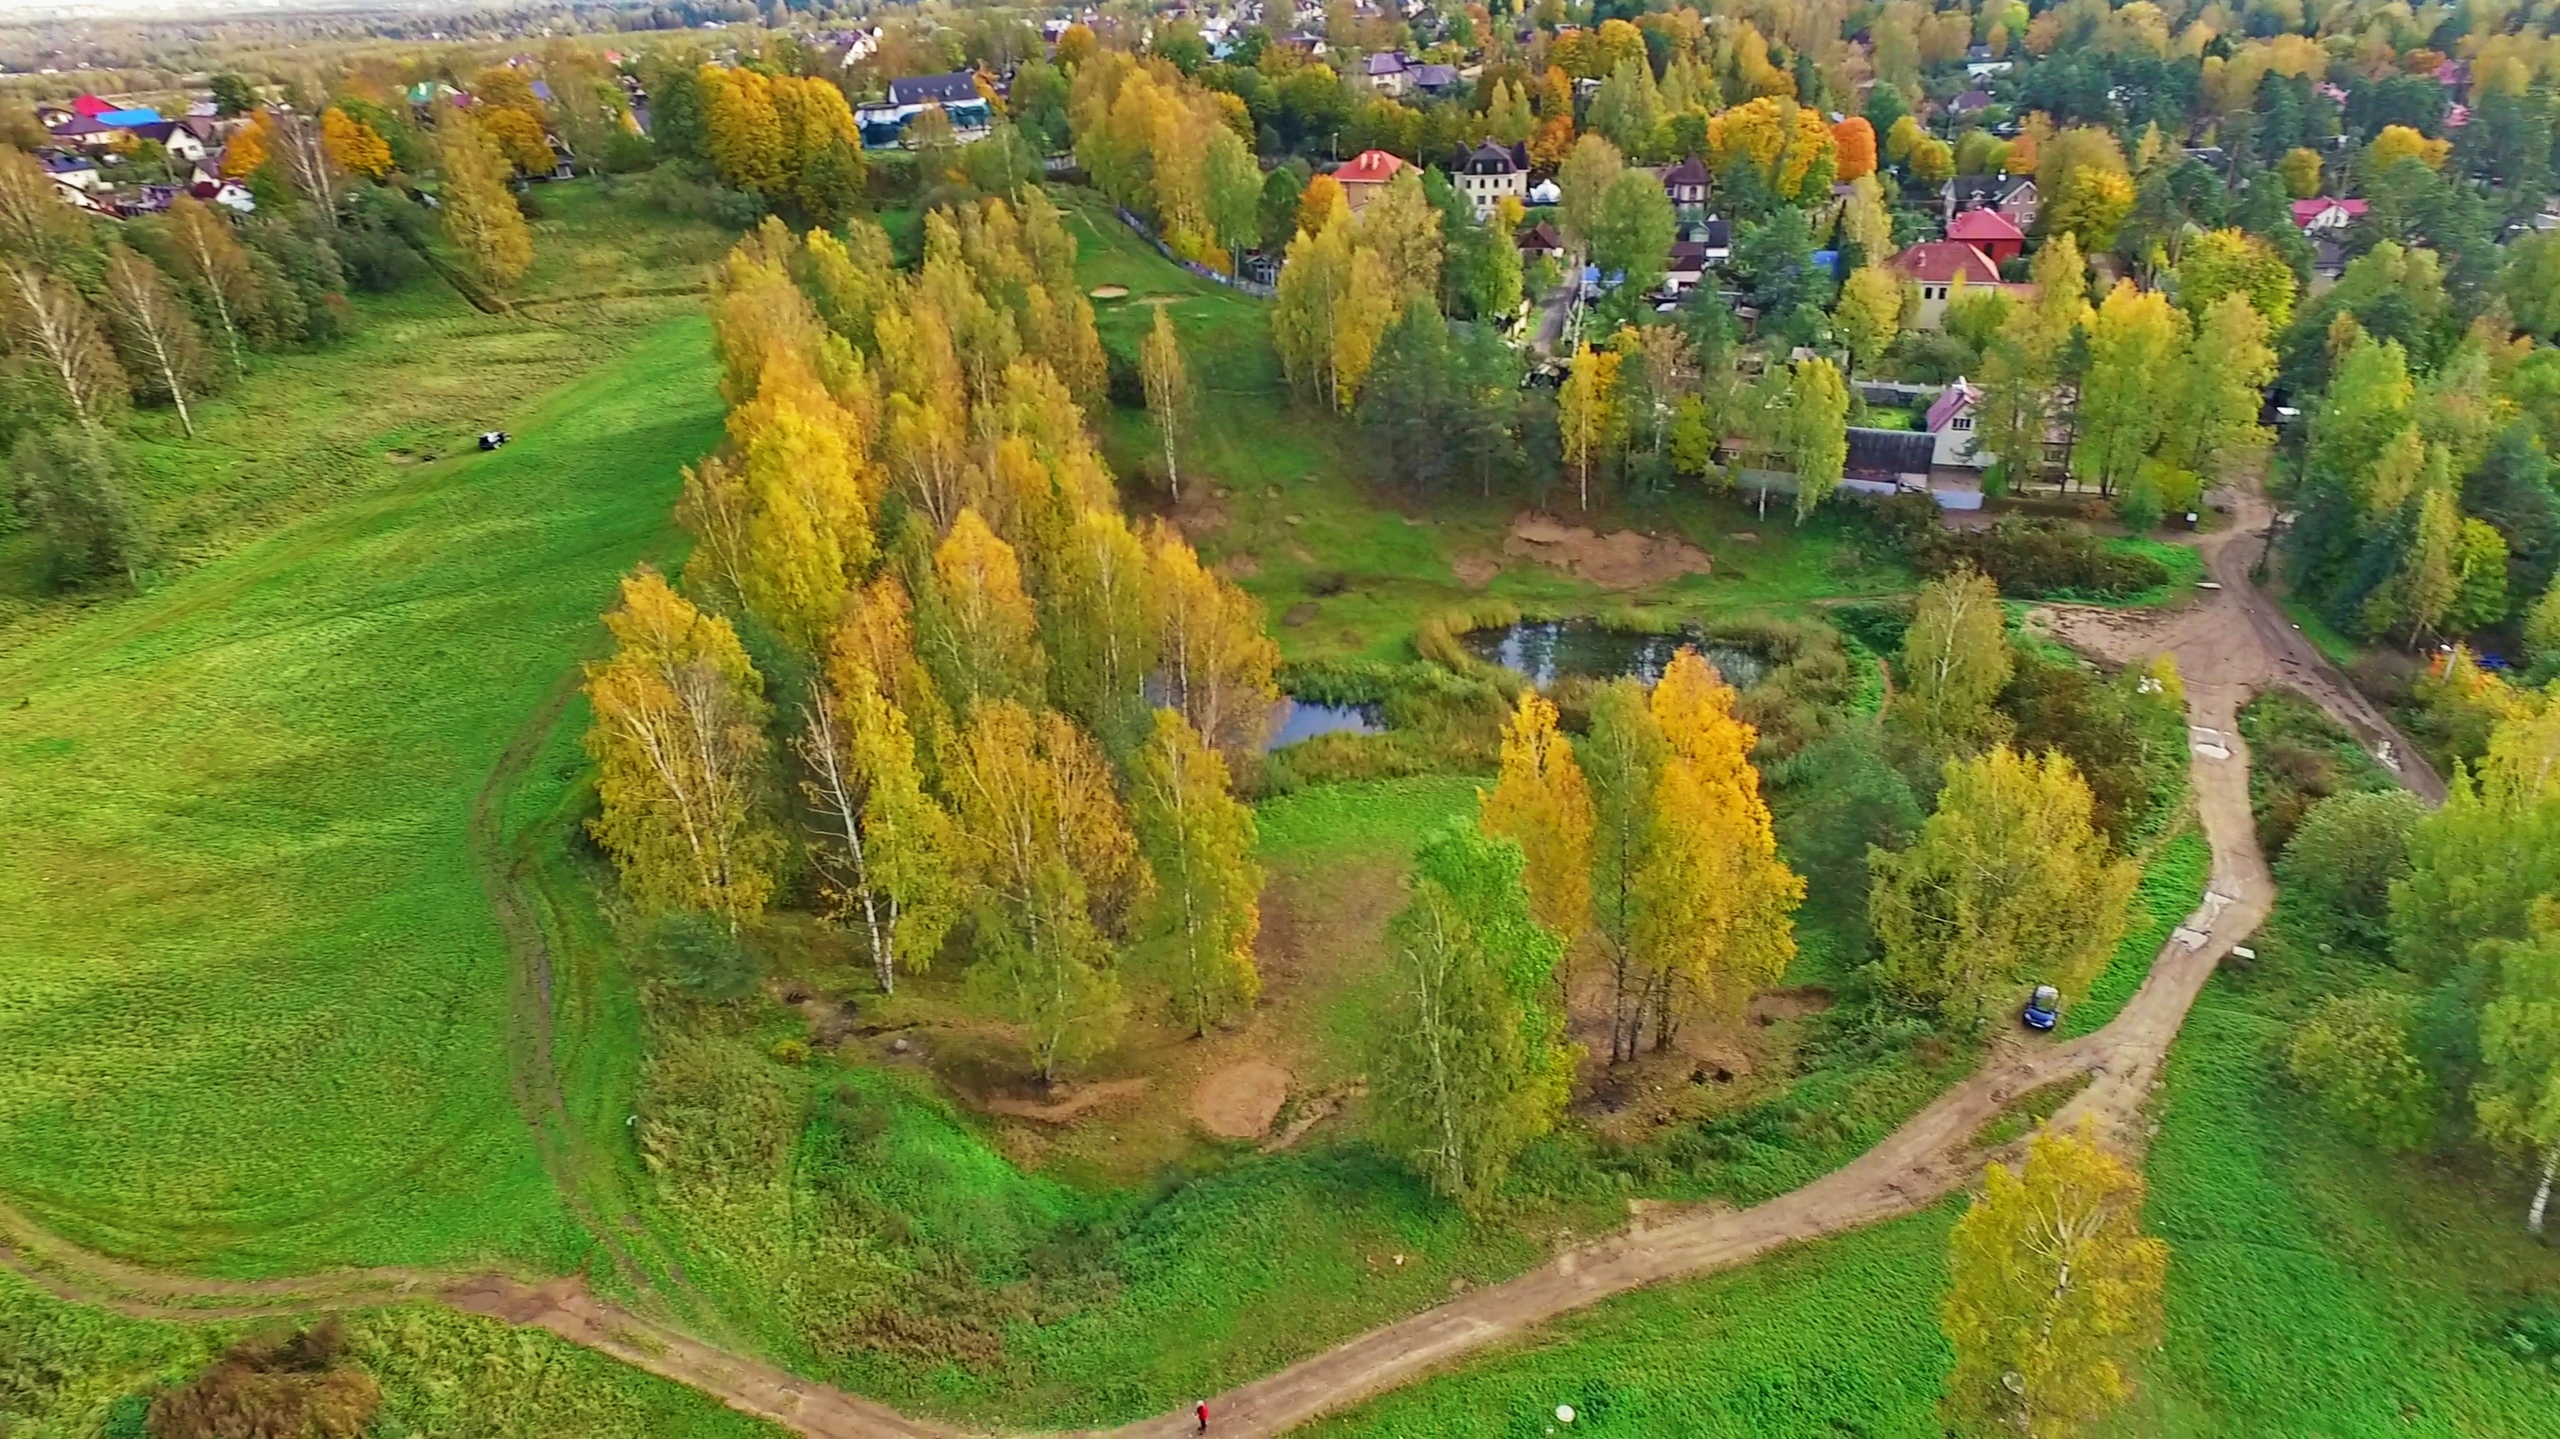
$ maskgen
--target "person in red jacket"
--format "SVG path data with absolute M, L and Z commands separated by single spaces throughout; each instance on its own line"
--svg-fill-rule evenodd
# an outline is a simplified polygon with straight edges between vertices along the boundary
M 1196 1402 L 1195 1413 L 1197 1421 L 1197 1428 L 1195 1432 L 1206 1433 L 1209 1425 L 1209 1406 L 1206 1400 Z

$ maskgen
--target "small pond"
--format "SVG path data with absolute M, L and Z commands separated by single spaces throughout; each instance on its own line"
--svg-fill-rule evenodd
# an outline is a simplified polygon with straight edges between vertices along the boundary
M 1730 686 L 1744 690 L 1764 679 L 1769 664 L 1761 655 L 1708 641 L 1694 628 L 1678 634 L 1650 634 L 1606 628 L 1593 620 L 1578 620 L 1524 621 L 1505 627 L 1472 631 L 1462 636 L 1462 645 L 1478 658 L 1515 670 L 1543 689 L 1563 678 L 1611 679 L 1630 674 L 1648 683 L 1656 681 L 1682 646 L 1697 648 Z
M 1283 696 L 1275 710 L 1275 724 L 1264 747 L 1268 752 L 1328 733 L 1374 734 L 1383 732 L 1386 727 L 1377 707 L 1364 705 L 1328 705 L 1299 700 Z

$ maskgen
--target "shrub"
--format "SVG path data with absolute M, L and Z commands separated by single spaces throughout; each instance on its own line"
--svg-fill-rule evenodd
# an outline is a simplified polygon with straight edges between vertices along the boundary
M 2341 1121 L 2371 1143 L 2394 1149 L 2413 1148 L 2424 1140 L 2433 1114 L 2432 1087 L 2409 1041 L 2409 1001 L 2403 996 L 2377 990 L 2326 999 L 2296 1033 L 2286 1057 L 2291 1074 Z
M 2285 886 L 2318 911 L 2322 919 L 2360 940 L 2379 945 L 2388 940 L 2390 885 L 2409 873 L 2409 840 L 2425 810 L 2419 800 L 2403 791 L 2336 793 L 2312 803 L 2278 862 L 2277 873 Z
M 2169 582 L 2168 570 L 2159 561 L 2144 555 L 2112 550 L 2082 526 L 2056 520 L 2011 518 L 1999 521 L 1987 530 L 1937 531 L 1910 551 L 1914 563 L 1931 578 L 1949 574 L 1968 564 L 1994 579 L 2004 595 L 2021 598 L 2108 600 L 2132 596 Z
M 382 1399 L 372 1377 L 340 1363 L 344 1349 L 343 1328 L 334 1316 L 288 1339 L 254 1338 L 242 1341 L 183 1388 L 162 1396 L 150 1406 L 147 1427 L 154 1439 L 354 1439 L 367 1431 Z

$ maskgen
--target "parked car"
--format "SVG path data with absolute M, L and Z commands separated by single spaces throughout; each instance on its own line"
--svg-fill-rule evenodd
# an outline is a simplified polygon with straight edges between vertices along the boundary
M 2060 1000 L 2058 990 L 2052 985 L 2038 985 L 2022 1013 L 2022 1020 L 2028 1028 L 2039 1031 L 2050 1031 L 2055 1028 L 2059 1017 Z

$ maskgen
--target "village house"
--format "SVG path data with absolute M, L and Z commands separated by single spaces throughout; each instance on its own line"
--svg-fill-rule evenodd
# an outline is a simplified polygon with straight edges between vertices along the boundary
M 1505 147 L 1489 140 L 1470 149 L 1459 152 L 1450 168 L 1459 190 L 1472 206 L 1474 219 L 1481 225 L 1491 217 L 1499 200 L 1506 195 L 1525 203 L 1528 167 L 1525 145 Z
M 1957 288 L 1968 285 L 2000 285 L 1998 266 L 1979 247 L 1955 239 L 1923 242 L 1905 249 L 1888 260 L 1888 268 L 1919 287 L 1920 302 L 1913 328 L 1935 331 L 1941 327 L 1945 311 Z M 2032 293 L 2032 286 L 2011 286 L 2011 291 Z
M 1972 209 L 1990 209 L 1998 212 L 2022 233 L 2033 228 L 2040 199 L 2032 176 L 1960 175 L 1950 179 L 1941 187 L 1942 221 L 1951 224 L 1959 213 Z
M 950 123 L 955 138 L 964 141 L 980 138 L 992 129 L 992 107 L 978 90 L 975 73 L 964 70 L 941 75 L 896 78 L 889 82 L 886 101 L 857 106 L 854 115 L 866 148 L 885 148 L 902 144 L 912 120 L 929 109 L 940 108 Z
M 1666 196 L 1677 211 L 1701 210 L 1709 203 L 1712 189 L 1711 175 L 1700 157 L 1691 156 L 1668 168 L 1661 177 Z
M 1386 151 L 1368 150 L 1333 170 L 1332 176 L 1341 186 L 1350 209 L 1355 213 L 1363 210 L 1377 192 L 1396 177 L 1406 166 L 1402 159 Z

